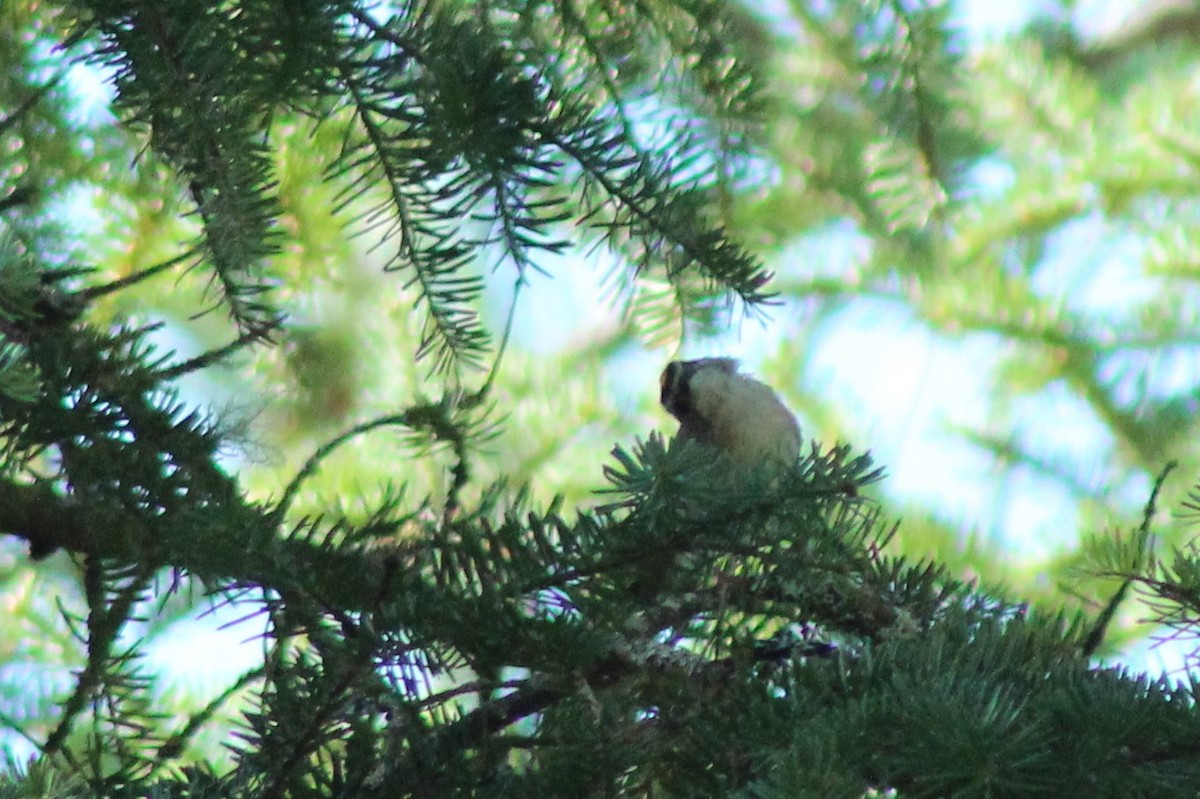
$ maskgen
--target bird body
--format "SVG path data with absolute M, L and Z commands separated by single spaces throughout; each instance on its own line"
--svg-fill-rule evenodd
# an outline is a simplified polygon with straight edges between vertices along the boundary
M 692 361 L 675 361 L 668 364 L 660 377 L 661 403 L 680 423 L 678 437 L 712 446 L 738 466 L 751 466 L 761 463 L 790 466 L 795 464 L 801 449 L 801 432 L 796 419 L 771 388 L 750 376 L 740 373 L 736 360 L 728 358 L 706 358 Z

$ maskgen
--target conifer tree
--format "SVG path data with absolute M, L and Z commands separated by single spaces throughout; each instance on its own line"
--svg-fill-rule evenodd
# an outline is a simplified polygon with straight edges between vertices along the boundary
M 1085 41 L 1068 24 L 1034 24 L 1015 42 L 964 60 L 946 6 L 920 2 L 794 3 L 772 10 L 713 0 L 598 3 L 312 0 L 5 0 L 0 15 L 0 367 L 0 529 L 5 535 L 2 724 L 36 753 L 31 761 L 10 758 L 0 796 L 747 796 L 1194 796 L 1200 788 L 1200 722 L 1192 682 L 1103 665 L 1122 607 L 1137 597 L 1166 635 L 1194 637 L 1200 601 L 1196 552 L 1160 523 L 1163 506 L 1200 515 L 1200 492 L 1172 488 L 1195 474 L 1184 395 L 1128 407 L 1106 353 L 1189 343 L 1190 98 L 1136 81 L 1144 68 L 1172 89 L 1184 88 L 1192 48 L 1188 12 L 1168 3 L 1116 38 Z M 601 362 L 635 340 L 659 346 L 769 312 L 776 295 L 812 301 L 873 293 L 907 303 L 930 326 L 992 331 L 1039 357 L 1037 381 L 1065 380 L 1122 436 L 1129 467 L 1151 476 L 1134 514 L 1087 538 L 1070 571 L 1086 601 L 1072 605 L 965 578 L 961 564 L 905 555 L 906 532 L 872 493 L 884 475 L 867 453 L 826 440 L 782 472 L 731 470 L 700 444 L 675 441 L 604 399 Z M 1041 257 L 1054 230 L 1092 211 L 1164 244 L 1147 259 L 1175 282 L 1112 334 L 1037 292 Z M 172 621 L 223 611 L 261 645 L 261 659 L 202 705 L 170 697 L 146 652 Z M 608 284 L 623 321 L 575 348 L 541 359 L 510 346 L 513 327 L 539 311 L 521 304 L 545 271 L 576 280 L 595 251 L 609 254 Z M 834 219 L 849 223 L 872 245 L 855 278 L 783 269 L 776 280 L 744 240 L 776 245 Z M 972 196 L 967 175 L 988 158 L 1011 162 L 1018 179 L 999 197 Z M 111 82 L 113 119 L 81 117 L 80 82 L 97 75 Z M 807 421 L 828 434 L 818 400 L 806 398 Z M 69 217 L 87 212 L 96 230 L 81 236 Z M 1017 445 L 976 434 L 997 452 Z

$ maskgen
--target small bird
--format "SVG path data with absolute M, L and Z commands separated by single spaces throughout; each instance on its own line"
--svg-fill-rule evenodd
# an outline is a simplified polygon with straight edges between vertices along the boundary
M 738 466 L 751 466 L 761 463 L 789 466 L 795 465 L 801 450 L 801 432 L 796 419 L 771 388 L 752 377 L 739 372 L 737 360 L 729 358 L 707 358 L 691 361 L 674 361 L 668 364 L 660 378 L 660 402 L 680 423 L 678 437 L 682 440 L 693 440 L 716 448 Z

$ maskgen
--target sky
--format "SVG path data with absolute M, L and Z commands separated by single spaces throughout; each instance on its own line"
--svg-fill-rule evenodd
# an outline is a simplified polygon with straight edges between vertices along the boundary
M 824 325 L 806 372 L 796 378 L 809 386 L 820 385 L 824 396 L 846 411 L 851 442 L 886 468 L 885 489 L 890 496 L 924 507 L 936 507 L 944 519 L 1004 548 L 1020 561 L 1046 561 L 1074 542 L 1079 533 L 1076 498 L 1038 475 L 1020 468 L 1000 474 L 991 455 L 964 442 L 956 430 L 985 428 L 991 374 L 979 365 L 997 362 L 1004 355 L 1003 342 L 980 335 L 951 339 L 935 335 L 913 321 L 909 310 L 880 301 L 859 300 Z M 1135 253 L 1099 233 L 1100 219 L 1085 219 L 1064 229 L 1041 271 L 1047 281 L 1076 285 L 1070 300 L 1081 309 L 1097 311 L 1127 302 L 1131 294 L 1146 290 Z M 558 310 L 518 316 L 516 342 L 535 351 L 547 351 L 615 323 L 616 309 L 598 309 L 591 299 L 604 290 L 602 268 L 552 269 L 553 279 L 534 277 L 520 300 L 531 308 Z M 1113 442 L 1109 433 L 1087 406 L 1064 388 L 1053 386 L 1013 405 L 1012 427 L 1076 464 L 1102 463 Z M 748 321 L 716 339 L 700 341 L 669 357 L 734 356 L 751 372 L 790 327 L 786 308 L 763 324 Z M 956 21 L 973 44 L 997 39 L 1023 25 L 1036 11 L 1038 3 L 959 0 Z M 853 268 L 856 239 L 851 225 L 805 236 L 770 268 L 786 272 L 793 264 L 821 264 L 833 274 Z M 610 389 L 618 396 L 635 394 L 655 385 L 665 357 L 664 352 L 643 350 L 624 353 L 610 369 Z M 1132 6 L 1131 0 L 1083 0 L 1076 9 L 1075 21 L 1088 34 L 1100 34 L 1121 24 Z M 1140 671 L 1177 672 L 1184 663 L 1179 649 L 1146 645 L 1120 659 Z M 1196 365 L 1165 358 L 1157 372 L 1161 390 L 1198 383 Z M 1130 475 L 1110 499 L 1115 506 L 1142 508 L 1150 491 L 1148 477 Z M 976 172 L 978 192 L 1001 188 L 1012 178 L 1007 169 L 984 163 Z M 508 293 L 501 290 L 497 305 L 507 304 Z
M 1029 476 L 1016 475 L 1002 493 L 994 490 L 996 473 L 989 457 L 967 446 L 952 433 L 954 425 L 981 425 L 988 387 L 980 362 L 997 358 L 999 345 L 980 337 L 952 342 L 936 338 L 915 325 L 904 310 L 892 306 L 861 303 L 834 318 L 825 329 L 805 377 L 807 384 L 821 383 L 830 397 L 851 411 L 853 444 L 870 447 L 877 462 L 887 466 L 889 493 L 946 509 L 947 517 L 976 524 L 981 534 L 1004 542 L 1024 556 L 1047 557 L 1062 543 L 1057 531 L 1073 532 L 1074 502 Z M 223 626 L 230 616 L 216 614 L 171 631 L 148 651 L 148 668 L 165 667 L 193 692 L 218 691 L 234 676 L 261 662 L 261 649 L 248 625 Z M 516 342 L 536 352 L 548 342 L 567 343 L 611 321 L 591 298 L 604 289 L 601 268 L 557 269 L 553 279 L 533 276 L 520 301 L 530 307 L 556 311 L 518 315 Z M 1066 397 L 1049 393 L 1034 407 L 1018 409 L 1022 422 L 1083 458 L 1105 447 L 1104 431 Z M 956 18 L 970 41 L 988 41 L 1020 26 L 1037 7 L 1037 3 L 990 0 L 958 0 Z M 751 371 L 787 327 L 785 318 L 762 325 L 749 321 L 728 334 L 678 354 L 684 358 L 727 354 L 740 358 Z M 612 371 L 612 390 L 619 395 L 655 388 L 663 363 L 660 351 L 625 355 Z M 834 229 L 798 242 L 791 255 L 798 262 L 847 262 L 854 247 L 853 235 Z M 1130 0 L 1093 0 L 1080 3 L 1077 18 L 1087 30 L 1102 31 L 1118 24 L 1131 6 Z M 1094 267 L 1111 271 L 1112 279 L 1084 301 L 1103 304 L 1129 289 L 1122 281 L 1122 253 L 1095 253 Z M 1143 648 L 1124 659 L 1133 667 L 1157 672 L 1178 669 L 1182 661 L 1177 651 Z M 103 113 L 103 88 L 95 87 L 81 95 L 98 99 L 96 108 L 81 107 L 80 113 Z M 1064 250 L 1076 252 L 1089 238 L 1085 229 L 1076 241 L 1063 241 Z M 1006 176 L 983 171 L 978 174 L 982 188 Z M 1130 484 L 1130 499 L 1145 496 L 1146 484 Z M 491 299 L 503 304 L 503 291 Z
M 796 377 L 808 386 L 818 385 L 851 419 L 852 444 L 869 450 L 888 471 L 887 491 L 894 496 L 941 508 L 948 520 L 964 523 L 1030 557 L 1047 558 L 1066 542 L 1051 530 L 1071 536 L 1075 501 L 1031 475 L 1016 472 L 1002 491 L 996 490 L 997 475 L 990 455 L 964 445 L 954 428 L 984 426 L 989 374 L 977 364 L 998 361 L 1003 344 L 978 336 L 946 340 L 915 324 L 908 310 L 885 302 L 860 299 L 824 326 L 807 373 Z M 616 309 L 600 307 L 591 299 L 604 293 L 603 263 L 599 267 L 550 269 L 553 279 L 533 275 L 520 301 L 537 312 L 518 316 L 516 343 L 543 353 L 616 323 Z M 1110 443 L 1105 428 L 1066 392 L 1051 390 L 1034 403 L 1017 404 L 1015 423 L 1034 437 L 1051 439 L 1078 461 L 1099 461 Z M 1102 251 L 1094 226 L 1085 223 L 1066 233 L 1060 243 L 1061 270 L 1055 268 L 1053 252 L 1042 272 L 1062 280 L 1072 279 L 1072 266 L 1083 262 L 1091 276 L 1079 301 L 1095 308 L 1127 297 L 1136 274 L 1123 250 Z M 734 356 L 752 371 L 790 326 L 786 307 L 761 324 L 748 320 L 718 338 L 698 342 L 669 357 Z M 813 270 L 844 275 L 854 268 L 856 239 L 852 224 L 807 235 L 768 267 L 782 272 Z M 970 42 L 976 43 L 1000 37 L 1027 22 L 1038 3 L 959 0 L 956 21 Z M 641 392 L 655 385 L 664 357 L 663 351 L 626 353 L 612 368 L 611 390 L 618 395 Z M 1130 4 L 1124 0 L 1090 0 L 1079 4 L 1077 16 L 1085 30 L 1102 31 L 1119 23 Z M 1012 178 L 1006 167 L 984 164 L 976 171 L 978 192 L 1000 187 Z M 1126 488 L 1126 499 L 1144 502 L 1148 483 L 1137 477 Z M 501 308 L 508 303 L 509 289 L 502 285 L 494 302 Z
M 889 494 L 943 509 L 946 519 L 974 527 L 980 535 L 999 541 L 1021 558 L 1047 558 L 1076 534 L 1073 499 L 1032 475 L 1018 472 L 999 488 L 992 459 L 954 434 L 955 425 L 977 426 L 982 422 L 989 386 L 979 364 L 999 357 L 999 345 L 981 337 L 951 341 L 936 337 L 914 324 L 905 309 L 861 301 L 829 322 L 805 377 L 809 384 L 822 384 L 827 395 L 851 411 L 853 444 L 870 449 L 876 461 L 886 467 Z M 518 314 L 514 343 L 533 352 L 547 352 L 583 339 L 616 321 L 617 308 L 593 301 L 605 291 L 603 262 L 582 268 L 548 268 L 551 277 L 532 275 L 520 303 L 539 312 Z M 218 686 L 262 657 L 256 645 L 237 646 L 254 632 L 240 625 L 222 631 L 223 614 L 216 614 L 191 628 L 175 631 L 150 652 L 167 666 L 185 664 L 188 678 Z M 1017 411 L 1019 423 L 1084 461 L 1107 448 L 1106 431 L 1065 392 L 1050 392 Z M 773 318 L 764 324 L 748 321 L 720 337 L 677 354 L 686 358 L 725 355 L 738 357 L 751 372 L 787 326 L 785 318 Z M 989 41 L 1021 26 L 1036 9 L 1036 3 L 959 0 L 956 19 L 971 42 Z M 638 351 L 621 355 L 610 370 L 610 386 L 618 397 L 656 388 L 663 352 Z M 841 263 L 849 260 L 855 244 L 852 234 L 835 229 L 800 241 L 791 256 L 798 262 Z M 1130 290 L 1121 273 L 1128 261 L 1120 251 L 1086 257 L 1090 268 L 1109 273 L 1084 301 L 1101 305 Z M 1120 23 L 1129 6 L 1128 0 L 1088 0 L 1080 4 L 1076 15 L 1084 29 L 1102 31 Z M 1178 651 L 1142 648 L 1123 659 L 1131 666 L 1156 672 L 1177 670 L 1183 663 Z M 1096 237 L 1081 229 L 1076 240 L 1062 241 L 1062 250 L 1076 256 Z M 1144 503 L 1149 482 L 1138 478 L 1128 485 L 1130 503 Z M 511 286 L 499 283 L 489 299 L 498 309 L 507 307 Z M 981 170 L 979 180 L 984 191 L 989 181 L 1004 181 L 1006 176 Z

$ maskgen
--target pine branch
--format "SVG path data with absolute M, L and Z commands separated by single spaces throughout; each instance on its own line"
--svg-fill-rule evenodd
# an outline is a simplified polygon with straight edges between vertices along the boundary
M 144 561 L 149 553 L 155 553 L 155 564 L 175 566 L 215 584 L 226 582 L 253 584 L 285 594 L 294 594 L 302 575 L 326 572 L 332 575 L 323 593 L 328 601 L 343 608 L 371 607 L 390 568 L 385 557 L 363 553 L 333 552 L 310 542 L 278 539 L 273 515 L 250 507 L 213 509 L 225 518 L 225 524 L 201 524 L 166 539 L 149 530 L 138 513 L 108 508 L 102 518 L 93 509 L 61 496 L 45 484 L 23 485 L 0 479 L 0 530 L 30 542 L 31 551 L 40 556 L 59 549 L 92 557 L 130 563 Z M 242 553 L 229 553 L 229 541 L 239 540 Z
M 1137 561 L 1128 564 L 1124 579 L 1109 601 L 1097 616 L 1092 628 L 1082 642 L 1081 651 L 1084 657 L 1091 658 L 1103 643 L 1109 627 L 1126 595 L 1147 565 L 1145 561 L 1150 557 L 1149 546 L 1153 518 L 1157 514 L 1159 497 L 1168 476 L 1176 468 L 1177 463 L 1172 461 L 1165 466 L 1156 478 L 1143 511 L 1141 523 L 1135 534 L 1135 540 L 1140 542 Z
M 361 167 L 365 171 L 355 181 L 356 186 L 375 173 L 382 176 L 389 195 L 389 207 L 372 209 L 368 216 L 375 224 L 382 215 L 394 215 L 392 226 L 380 237 L 384 241 L 396 236 L 397 249 L 384 268 L 393 271 L 412 268 L 412 282 L 420 286 L 419 302 L 425 306 L 427 322 L 418 350 L 419 357 L 433 351 L 437 370 L 474 364 L 488 340 L 471 305 L 482 293 L 482 282 L 475 278 L 460 275 L 468 265 L 470 252 L 448 225 L 441 231 L 435 225 L 441 216 L 430 198 L 422 195 L 420 187 L 422 176 L 404 163 L 410 156 L 403 150 L 412 145 L 403 134 L 393 138 L 376 116 L 385 117 L 384 108 L 373 103 L 368 88 L 358 86 L 357 77 L 347 73 L 345 77 L 349 93 L 356 103 L 358 118 L 365 136 L 365 144 L 350 145 L 342 155 L 340 171 Z M 371 148 L 368 155 L 361 151 L 366 147 Z M 392 92 L 379 91 L 381 96 Z M 398 157 L 393 152 L 405 153 Z
M 136 284 L 144 280 L 151 278 L 191 259 L 191 253 L 184 253 L 105 284 L 85 288 L 78 293 L 81 300 L 87 301 L 110 294 Z
M 663 183 L 663 176 L 671 173 L 671 166 L 646 160 L 632 152 L 605 153 L 612 139 L 596 123 L 580 120 L 575 127 L 580 133 L 563 135 L 555 128 L 540 125 L 536 130 L 541 138 L 570 156 L 590 182 L 602 189 L 606 198 L 588 212 L 588 218 L 595 216 L 602 207 L 609 205 L 609 218 L 593 221 L 612 238 L 624 229 L 641 245 L 634 253 L 637 270 L 648 269 L 652 263 L 665 263 L 668 276 L 675 278 L 685 269 L 694 268 L 720 285 L 734 292 L 748 306 L 763 304 L 773 295 L 763 292 L 772 275 L 763 271 L 751 256 L 724 236 L 723 232 L 707 228 L 679 190 Z
M 258 130 L 263 116 L 280 97 L 255 97 L 251 88 L 258 72 L 251 54 L 236 50 L 246 15 L 221 10 L 201 1 L 181 0 L 168 9 L 159 3 L 129 0 L 119 3 L 91 2 L 88 24 L 104 38 L 96 54 L 117 73 L 118 103 L 129 111 L 134 121 L 149 126 L 154 147 L 178 172 L 190 192 L 206 231 L 196 251 L 203 253 L 231 316 L 243 330 L 260 330 L 274 318 L 274 311 L 261 299 L 268 288 L 260 276 L 261 260 L 276 251 L 274 219 L 278 212 L 269 157 Z
M 48 737 L 42 749 L 47 754 L 57 754 L 63 746 L 78 716 L 101 692 L 106 683 L 111 683 L 128 655 L 113 656 L 112 649 L 120 632 L 131 616 L 135 603 L 142 598 L 151 570 L 144 566 L 110 599 L 106 597 L 108 580 L 104 569 L 96 559 L 87 559 L 84 568 L 84 582 L 89 604 L 87 651 L 87 663 L 80 675 L 75 689 L 65 703 L 58 724 Z
M 156 774 L 167 767 L 169 763 L 178 759 L 195 736 L 210 722 L 218 710 L 254 682 L 264 679 L 266 672 L 265 666 L 249 670 L 236 680 L 198 712 L 191 714 L 187 721 L 160 746 L 155 754 L 153 767 L 151 773 Z

